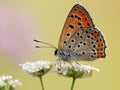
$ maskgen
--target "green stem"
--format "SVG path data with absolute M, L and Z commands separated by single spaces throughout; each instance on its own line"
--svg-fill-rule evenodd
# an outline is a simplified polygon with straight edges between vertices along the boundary
M 1 87 L 0 90 L 5 90 L 5 87 Z
M 71 88 L 71 90 L 73 90 L 76 78 L 73 78 Z
M 42 81 L 42 76 L 39 77 L 42 89 L 43 90 L 44 90 L 43 79 Z
M 8 90 L 15 90 L 15 87 L 14 89 L 11 85 Z

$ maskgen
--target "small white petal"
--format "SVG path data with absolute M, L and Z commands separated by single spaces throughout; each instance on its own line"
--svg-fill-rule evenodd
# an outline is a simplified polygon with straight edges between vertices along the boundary
M 21 86 L 22 86 L 22 83 L 18 80 L 14 80 L 12 86 L 14 88 Z
M 8 75 L 9 76 L 4 76 L 0 77 L 0 87 L 6 87 L 4 88 L 11 87 L 15 89 L 17 87 L 22 85 L 22 83 L 18 80 L 12 80 L 12 76 Z
M 12 81 L 14 80 L 9 80 L 8 83 L 8 85 L 12 86 L 14 82 Z
M 3 76 L 0 78 L 4 81 L 13 79 L 12 78 L 12 76 L 10 75 L 6 75 L 8 76 Z
M 6 84 L 0 77 L 0 87 L 2 87 L 6 86 Z

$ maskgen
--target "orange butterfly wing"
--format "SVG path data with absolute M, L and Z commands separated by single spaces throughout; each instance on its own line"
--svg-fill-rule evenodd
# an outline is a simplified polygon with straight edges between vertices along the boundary
M 73 7 L 70 12 L 67 18 L 61 34 L 59 42 L 58 49 L 62 49 L 63 48 L 63 44 L 67 42 L 68 40 L 69 42 L 70 37 L 74 35 L 80 28 L 87 27 L 94 27 L 93 21 L 92 20 L 89 14 L 86 9 L 82 6 L 78 4 L 77 4 L 74 6 Z

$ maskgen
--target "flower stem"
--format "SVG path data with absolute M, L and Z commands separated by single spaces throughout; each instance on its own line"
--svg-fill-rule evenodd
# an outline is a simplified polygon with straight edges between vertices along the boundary
M 71 88 L 71 90 L 73 90 L 76 78 L 73 78 Z
M 43 79 L 42 81 L 42 76 L 39 77 L 42 89 L 43 90 L 44 90 Z
M 9 90 L 16 90 L 14 88 L 10 87 Z

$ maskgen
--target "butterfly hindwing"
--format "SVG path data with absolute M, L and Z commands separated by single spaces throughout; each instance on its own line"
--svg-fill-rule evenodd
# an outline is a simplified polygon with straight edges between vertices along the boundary
M 77 31 L 74 36 L 71 37 L 69 41 L 65 44 L 63 49 L 65 49 L 65 51 L 70 52 L 71 56 L 71 59 L 80 60 L 94 60 L 98 58 L 103 58 L 107 55 L 105 55 L 105 50 L 106 46 L 104 41 L 104 37 L 103 36 L 99 30 L 93 27 L 92 28 L 90 27 L 88 28 L 83 28 Z
M 82 6 L 78 4 L 76 4 L 71 10 L 67 18 L 64 26 L 60 37 L 59 44 L 58 48 L 61 49 L 63 48 L 64 43 L 66 43 L 70 38 L 72 36 L 81 28 L 86 27 L 94 27 L 93 21 L 92 20 L 89 14 L 86 9 Z

